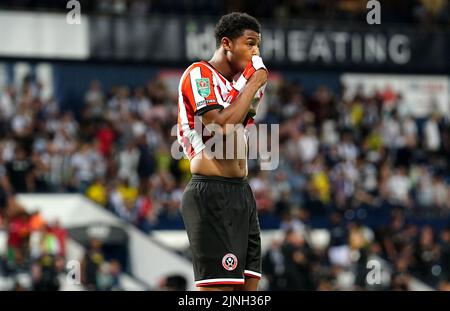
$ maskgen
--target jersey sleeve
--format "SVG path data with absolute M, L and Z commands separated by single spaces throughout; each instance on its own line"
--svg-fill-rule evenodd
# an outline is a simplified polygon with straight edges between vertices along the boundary
M 225 108 L 219 103 L 215 93 L 216 83 L 214 76 L 210 69 L 205 66 L 200 65 L 191 69 L 189 73 L 185 78 L 183 90 L 185 98 L 188 100 L 196 116 L 197 115 L 201 115 L 213 109 L 221 109 Z

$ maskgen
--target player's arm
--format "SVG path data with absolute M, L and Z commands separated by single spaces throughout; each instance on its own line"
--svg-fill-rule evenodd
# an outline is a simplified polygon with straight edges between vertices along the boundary
M 222 130 L 222 134 L 229 134 L 228 131 L 233 131 L 235 124 L 241 124 L 247 114 L 253 99 L 256 93 L 267 81 L 267 71 L 264 69 L 260 69 L 255 71 L 234 101 L 233 104 L 222 110 L 211 110 L 203 114 L 203 119 L 202 120 L 204 124 L 216 123 Z M 228 124 L 234 125 L 230 127 L 225 126 Z

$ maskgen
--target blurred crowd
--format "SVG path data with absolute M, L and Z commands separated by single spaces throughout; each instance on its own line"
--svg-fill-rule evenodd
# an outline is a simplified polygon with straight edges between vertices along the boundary
M 343 84 L 340 91 L 336 93 L 321 85 L 311 95 L 305 92 L 299 82 L 283 82 L 269 96 L 267 113 L 260 117 L 262 123 L 280 124 L 280 168 L 274 171 L 259 171 L 257 165 L 250 167 L 250 183 L 255 193 L 262 226 L 271 222 L 273 214 L 278 215 L 286 236 L 273 242 L 273 246 L 265 256 L 264 270 L 270 281 L 270 288 L 274 290 L 292 288 L 305 290 L 376 289 L 407 290 L 413 288 L 413 277 L 434 288 L 449 290 L 450 178 L 450 119 L 439 113 L 438 107 L 433 106 L 425 117 L 415 118 L 409 113 L 408 104 L 403 97 L 388 87 L 367 96 L 360 87 L 353 95 Z M 325 228 L 330 241 L 319 247 L 315 246 L 310 235 L 314 228 Z M 381 280 L 372 284 L 367 281 L 373 275 L 368 267 L 371 259 L 383 266 Z
M 398 207 L 410 214 L 434 214 L 440 217 L 448 217 L 450 210 L 449 199 L 450 165 L 448 160 L 450 156 L 450 124 L 448 116 L 441 115 L 438 108 L 433 106 L 428 116 L 414 119 L 408 111 L 408 105 L 400 94 L 396 94 L 388 87 L 369 96 L 363 94 L 361 89 L 350 97 L 344 85 L 339 94 L 335 94 L 324 86 L 319 86 L 312 95 L 306 94 L 299 83 L 282 83 L 269 101 L 266 116 L 260 116 L 261 123 L 280 124 L 280 169 L 272 172 L 258 170 L 256 165 L 251 183 L 262 213 L 273 211 L 281 216 L 292 204 L 306 207 L 316 214 L 325 214 L 335 210 L 345 213 L 348 218 L 367 218 L 367 209 L 376 208 L 380 210 Z
M 286 218 L 282 225 L 284 236 L 280 239 L 274 239 L 270 248 L 263 256 L 263 274 L 267 280 L 264 289 L 277 291 L 284 290 L 318 290 L 322 291 L 337 290 L 393 290 L 397 291 L 438 289 L 446 291 L 450 290 L 450 226 L 446 227 L 440 232 L 431 226 L 420 227 L 407 222 L 401 210 L 394 210 L 388 224 L 371 229 L 356 221 L 347 222 L 340 213 L 334 212 L 329 217 L 329 228 L 316 230 L 310 225 L 308 212 L 302 210 L 297 215 Z M 318 231 L 324 231 L 330 240 L 319 238 Z M 417 279 L 424 283 L 417 283 Z
M 40 193 L 71 192 L 85 193 L 89 198 L 109 208 L 127 221 L 134 222 L 144 230 L 149 230 L 153 215 L 153 202 L 151 198 L 149 178 L 157 162 L 149 145 L 141 128 L 129 119 L 125 121 L 116 119 L 123 110 L 123 87 L 119 91 L 120 95 L 107 103 L 111 105 L 107 118 L 99 117 L 97 91 L 95 81 L 86 95 L 86 108 L 81 119 L 76 120 L 72 112 L 59 112 L 59 106 L 52 97 L 43 99 L 42 84 L 31 75 L 26 77 L 18 88 L 10 86 L 0 91 L 0 234 L 6 235 L 6 246 L 0 254 L 0 285 L 18 290 L 53 290 L 66 288 L 66 274 L 65 245 L 66 231 L 57 224 L 49 224 L 37 214 L 30 214 L 16 200 L 16 193 Z M 81 270 L 79 274 L 81 284 L 88 290 L 119 290 L 122 268 L 118 260 L 106 258 L 101 245 L 93 244 L 87 250 L 84 258 L 80 258 Z M 167 182 L 155 183 L 170 193 L 174 182 L 167 178 Z M 175 212 L 177 207 L 168 197 L 167 203 Z M 135 102 L 139 107 L 145 108 L 146 98 L 143 103 Z M 136 139 L 129 138 L 136 134 Z M 118 121 L 115 127 L 111 125 Z
M 81 272 L 80 275 L 80 284 L 82 284 L 86 290 L 94 291 L 117 291 L 124 290 L 121 280 L 121 274 L 123 269 L 120 263 L 116 258 L 108 259 L 102 246 L 102 241 L 95 239 L 91 239 L 84 255 L 80 263 Z
M 369 96 L 358 91 L 351 96 L 344 85 L 337 93 L 322 84 L 312 93 L 305 92 L 300 82 L 281 79 L 270 83 L 266 92 L 264 105 L 256 117 L 260 123 L 280 124 L 280 167 L 273 171 L 261 171 L 257 160 L 249 160 L 249 181 L 256 198 L 262 228 L 284 228 L 294 218 L 294 223 L 308 222 L 311 228 L 326 227 L 333 234 L 333 225 L 329 221 L 330 216 L 344 220 L 346 232 L 338 242 L 354 249 L 354 244 L 363 243 L 364 247 L 392 263 L 394 268 L 425 275 L 432 272 L 442 278 L 445 269 L 435 263 L 445 258 L 445 224 L 450 218 L 450 126 L 449 119 L 433 108 L 426 117 L 414 118 L 409 114 L 404 98 L 390 89 L 380 90 Z M 20 87 L 7 86 L 0 93 L 0 226 L 13 230 L 15 217 L 26 222 L 28 215 L 10 216 L 9 205 L 16 192 L 80 192 L 145 232 L 155 229 L 182 229 L 183 225 L 179 212 L 179 203 L 185 186 L 190 178 L 188 159 L 175 160 L 171 155 L 176 137 L 171 133 L 177 119 L 177 94 L 159 77 L 131 89 L 128 85 L 118 85 L 105 90 L 100 81 L 92 81 L 85 93 L 83 110 L 77 115 L 70 111 L 61 111 L 54 97 L 43 98 L 41 82 L 30 75 L 25 77 Z M 327 264 L 327 254 L 318 255 L 308 250 L 308 268 L 299 267 L 300 255 L 291 263 L 295 269 L 307 269 L 311 275 L 307 286 L 321 287 L 313 281 L 315 273 L 323 273 L 314 263 L 329 267 L 328 275 L 333 275 L 335 266 Z M 361 223 L 375 231 L 375 238 L 370 243 L 352 242 L 352 232 L 359 228 Z M 295 230 L 286 235 L 284 259 L 289 258 L 289 247 L 308 247 Z M 424 254 L 415 254 L 417 244 L 425 247 Z M 429 282 L 434 285 L 446 284 L 434 277 Z M 388 242 L 395 232 L 401 240 Z M 430 227 L 423 228 L 418 220 L 429 223 Z M 428 263 L 417 264 L 422 259 Z
M 219 1 L 197 0 L 192 1 L 176 0 L 79 0 L 83 12 L 120 16 L 124 15 L 139 16 L 145 16 L 149 14 L 174 14 L 194 16 L 219 16 L 234 11 L 246 12 L 258 18 L 271 18 L 277 20 L 300 18 L 339 20 L 351 20 L 365 22 L 367 11 L 367 0 L 341 0 L 337 1 L 321 0 L 285 0 L 281 1 L 265 0 L 262 6 L 260 1 L 251 0 L 243 1 L 236 0 L 228 1 Z M 383 22 L 399 22 L 416 23 L 432 25 L 437 24 L 448 25 L 450 21 L 450 6 L 447 0 L 391 0 L 389 1 L 380 1 Z M 1 3 L 3 8 L 32 9 L 43 11 L 56 10 L 65 11 L 67 1 L 57 0 L 6 0 Z
M 2 202 L 3 210 L 2 221 L 0 224 L 0 229 L 6 229 L 6 247 L 1 246 L 5 254 L 0 254 L 0 280 L 1 290 L 56 290 L 60 288 L 61 284 L 61 280 L 64 280 L 66 243 L 67 232 L 58 222 L 50 223 L 46 222 L 38 212 L 29 213 L 16 200 L 13 195 L 7 198 L 7 202 Z
M 42 216 L 39 211 L 27 212 L 14 196 L 9 196 L 0 226 L 0 234 L 5 232 L 6 244 L 1 246 L 0 261 L 0 291 L 8 290 L 21 291 L 94 290 L 123 290 L 120 279 L 122 268 L 118 260 L 106 258 L 101 241 L 93 239 L 86 247 L 85 254 L 76 262 L 67 262 L 66 258 L 68 231 L 57 221 L 49 223 Z

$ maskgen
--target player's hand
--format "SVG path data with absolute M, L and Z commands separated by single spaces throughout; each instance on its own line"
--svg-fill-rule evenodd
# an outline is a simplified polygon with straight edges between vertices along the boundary
M 247 66 L 244 70 L 243 75 L 245 78 L 245 79 L 249 80 L 252 75 L 257 71 L 263 69 L 267 72 L 267 69 L 264 64 L 262 58 L 258 55 L 253 55 L 251 60 L 247 65 Z
M 267 70 L 258 70 L 250 77 L 249 82 L 256 83 L 258 87 L 259 88 L 260 88 L 266 85 L 268 79 L 268 75 Z
M 247 82 L 255 73 L 256 72 L 260 71 L 264 71 L 267 76 L 267 69 L 264 64 L 261 57 L 257 55 L 254 55 L 251 60 L 247 65 L 243 72 L 239 78 L 233 86 L 236 91 L 239 92 L 245 86 Z M 258 86 L 260 87 L 265 83 L 263 83 Z
M 231 103 L 237 96 L 242 89 L 247 83 L 250 78 L 252 78 L 250 83 L 255 83 L 259 90 L 261 88 L 267 83 L 268 71 L 264 64 L 261 57 L 258 55 L 254 55 L 239 78 L 233 85 L 233 89 L 229 93 L 225 99 L 226 103 Z M 257 74 L 255 78 L 251 77 Z M 264 92 L 264 89 L 261 90 Z

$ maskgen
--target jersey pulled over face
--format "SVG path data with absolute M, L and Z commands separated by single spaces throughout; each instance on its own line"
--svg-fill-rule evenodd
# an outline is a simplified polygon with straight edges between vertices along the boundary
M 194 118 L 203 114 L 213 109 L 223 109 L 231 105 L 223 99 L 233 90 L 231 82 L 224 78 L 221 74 L 205 61 L 201 61 L 193 64 L 185 70 L 181 78 L 179 86 L 178 109 L 178 126 L 177 135 L 178 141 L 183 148 L 184 153 L 191 160 L 205 148 L 205 143 L 211 136 L 203 136 L 203 124 L 201 127 L 201 132 L 198 131 L 199 127 L 195 128 Z

